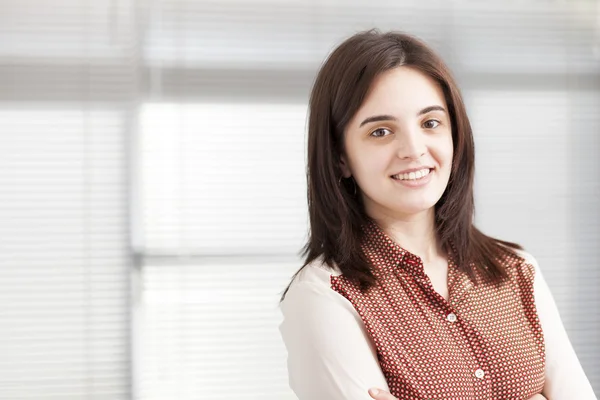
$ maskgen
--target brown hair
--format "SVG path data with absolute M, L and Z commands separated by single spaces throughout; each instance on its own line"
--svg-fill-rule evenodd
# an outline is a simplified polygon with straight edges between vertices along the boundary
M 361 106 L 374 79 L 383 72 L 399 66 L 410 66 L 431 77 L 442 89 L 451 119 L 454 154 L 449 181 L 445 191 L 435 206 L 435 231 L 442 248 L 453 253 L 456 265 L 474 279 L 478 272 L 488 282 L 500 282 L 508 275 L 497 256 L 503 252 L 515 254 L 511 249 L 523 249 L 520 245 L 486 236 L 473 225 L 474 207 L 473 189 L 474 173 L 474 147 L 472 131 L 460 91 L 449 69 L 437 54 L 419 39 L 403 33 L 393 32 L 381 33 L 375 29 L 356 34 L 346 40 L 333 51 L 319 71 L 312 90 L 309 105 L 307 178 L 310 227 L 309 238 L 301 253 L 305 263 L 295 274 L 292 281 L 303 268 L 320 256 L 329 267 L 336 265 L 346 277 L 359 283 L 363 290 L 370 288 L 376 281 L 360 245 L 363 233 L 361 227 L 372 219 L 365 213 L 360 196 L 356 196 L 356 184 L 353 178 L 341 179 L 340 157 L 343 152 L 344 131 L 348 123 Z M 290 283 L 280 299 L 285 298 Z

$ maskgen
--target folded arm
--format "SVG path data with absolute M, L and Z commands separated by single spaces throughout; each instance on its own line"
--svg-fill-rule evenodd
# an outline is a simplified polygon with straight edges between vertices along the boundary
M 289 384 L 300 400 L 372 400 L 368 393 L 368 389 L 376 386 L 389 392 L 385 378 L 380 368 L 374 346 L 367 338 L 363 325 L 358 321 L 351 304 L 347 300 L 341 301 L 334 296 L 341 296 L 332 290 L 308 282 L 300 282 L 290 288 L 281 307 L 284 319 L 279 328 L 288 352 L 288 364 Z
M 535 301 L 539 319 L 543 329 L 546 351 L 546 368 L 545 385 L 543 391 L 544 396 L 550 400 L 597 400 L 597 399 L 574 350 L 561 320 L 557 306 L 536 260 L 529 254 L 526 259 L 535 267 L 534 288 Z

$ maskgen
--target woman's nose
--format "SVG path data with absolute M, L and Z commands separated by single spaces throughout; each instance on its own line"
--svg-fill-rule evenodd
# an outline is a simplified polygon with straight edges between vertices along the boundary
M 418 159 L 426 153 L 426 146 L 424 138 L 422 133 L 417 130 L 413 130 L 411 131 L 405 131 L 405 135 L 399 135 L 397 140 L 399 141 L 398 148 L 398 156 L 403 159 Z

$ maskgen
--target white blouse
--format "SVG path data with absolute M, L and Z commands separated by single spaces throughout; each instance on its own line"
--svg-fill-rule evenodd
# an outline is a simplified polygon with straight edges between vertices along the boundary
M 288 352 L 288 364 L 289 384 L 300 400 L 372 400 L 367 389 L 374 387 L 389 390 L 384 376 L 379 365 L 375 345 L 370 337 L 360 316 L 351 303 L 343 296 L 330 288 L 330 275 L 341 275 L 339 270 L 333 272 L 327 269 L 318 260 L 306 267 L 293 282 L 280 307 L 284 318 L 279 329 Z M 536 307 L 544 335 L 546 354 L 545 385 L 542 393 L 548 400 L 598 400 L 582 368 L 565 330 L 552 295 L 535 258 L 527 252 L 516 251 L 535 267 L 534 292 Z

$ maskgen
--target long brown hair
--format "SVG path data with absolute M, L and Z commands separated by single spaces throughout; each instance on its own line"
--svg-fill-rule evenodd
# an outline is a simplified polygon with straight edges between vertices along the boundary
M 445 191 L 435 206 L 435 231 L 442 248 L 452 252 L 457 266 L 474 279 L 477 274 L 490 282 L 500 282 L 508 276 L 498 256 L 504 252 L 515 254 L 511 249 L 523 249 L 520 245 L 486 236 L 473 225 L 474 207 L 473 187 L 474 175 L 474 147 L 472 130 L 459 89 L 449 69 L 437 54 L 422 41 L 404 33 L 369 30 L 348 38 L 332 52 L 318 73 L 311 93 L 309 105 L 307 178 L 310 227 L 309 238 L 301 252 L 305 262 L 292 279 L 305 267 L 319 257 L 330 267 L 336 265 L 345 276 L 359 283 L 363 290 L 367 290 L 376 282 L 371 267 L 361 248 L 362 226 L 372 220 L 365 212 L 360 196 L 356 195 L 356 183 L 353 178 L 341 179 L 340 157 L 343 153 L 345 128 L 362 104 L 373 81 L 381 73 L 399 66 L 410 66 L 431 77 L 443 90 L 451 120 L 454 154 L 449 181 Z M 280 299 L 284 300 L 289 285 Z

